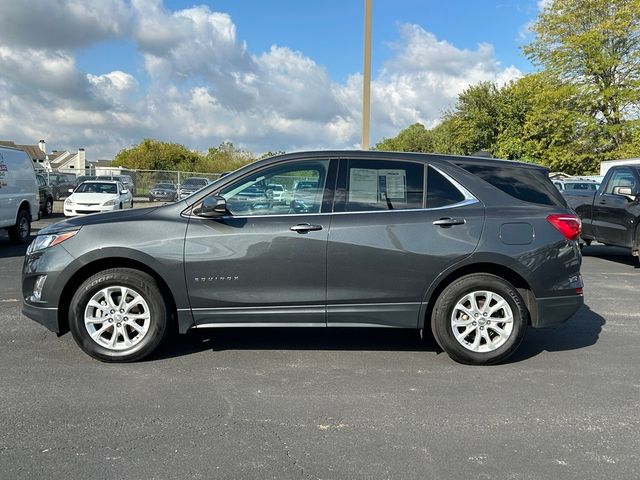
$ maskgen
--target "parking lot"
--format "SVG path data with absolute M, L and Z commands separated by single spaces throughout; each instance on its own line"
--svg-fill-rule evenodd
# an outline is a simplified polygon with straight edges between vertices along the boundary
M 20 314 L 20 273 L 25 247 L 12 246 L 2 233 L 0 245 L 0 478 L 414 478 L 487 479 L 591 478 L 640 479 L 640 300 L 638 296 L 640 273 L 636 260 L 620 249 L 595 245 L 584 249 L 585 307 L 564 326 L 543 330 L 529 330 L 520 351 L 505 364 L 491 367 L 469 367 L 453 363 L 429 337 L 423 342 L 414 331 L 350 329 L 239 329 L 200 331 L 174 339 L 149 360 L 132 364 L 102 364 L 83 354 L 69 334 L 59 338 Z M 60 218 L 35 221 L 34 230 Z

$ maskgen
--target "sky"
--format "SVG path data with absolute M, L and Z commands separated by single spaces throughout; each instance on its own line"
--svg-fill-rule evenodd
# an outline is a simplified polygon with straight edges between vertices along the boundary
M 226 140 L 258 154 L 268 151 L 340 148 L 359 148 L 361 123 L 363 0 L 296 1 L 292 0 L 27 0 L 0 2 L 0 139 L 33 145 L 45 138 L 48 151 L 86 149 L 88 160 L 107 159 L 147 137 L 181 143 L 194 150 L 205 150 Z M 529 27 L 546 0 L 373 0 L 371 143 L 394 135 L 415 121 L 433 128 L 465 88 L 481 81 L 507 82 L 535 69 L 520 50 L 531 38 Z

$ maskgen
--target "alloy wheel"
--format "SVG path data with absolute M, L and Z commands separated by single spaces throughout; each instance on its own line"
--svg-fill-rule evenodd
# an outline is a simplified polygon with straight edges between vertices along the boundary
M 99 345 L 110 350 L 119 351 L 128 349 L 138 344 L 148 334 L 151 321 L 150 309 L 146 301 L 140 293 L 128 287 L 122 286 L 110 286 L 100 290 L 91 297 L 85 309 L 84 318 L 85 327 L 90 337 Z
M 486 290 L 482 291 L 474 291 L 465 295 L 456 302 L 451 315 L 451 326 L 455 339 L 466 349 L 475 352 L 481 353 L 493 351 L 505 344 L 509 339 L 513 331 L 514 320 L 511 306 L 502 296 L 492 291 Z

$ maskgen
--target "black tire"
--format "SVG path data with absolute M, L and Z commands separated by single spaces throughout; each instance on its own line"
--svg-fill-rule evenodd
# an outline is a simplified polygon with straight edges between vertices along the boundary
M 90 277 L 82 283 L 72 298 L 69 311 L 69 326 L 75 341 L 85 353 L 96 359 L 106 362 L 131 362 L 140 360 L 153 352 L 163 341 L 168 334 L 169 312 L 161 292 L 154 278 L 143 272 L 134 269 L 122 268 L 115 268 L 102 271 Z M 101 343 L 91 337 L 84 320 L 90 299 L 109 286 L 119 287 L 125 287 L 140 295 L 148 307 L 149 324 L 145 334 L 131 346 L 120 349 L 110 348 L 102 344 L 108 340 L 100 336 Z M 116 333 L 116 324 L 118 328 L 127 329 L 127 336 L 137 335 L 136 331 L 127 324 L 126 311 L 120 315 L 105 312 L 105 322 L 98 323 L 96 329 L 105 327 L 104 335 L 124 340 L 124 336 Z M 107 326 L 107 319 L 113 315 L 112 321 Z
M 123 209 L 123 205 L 121 202 L 119 205 L 119 209 L 122 210 Z
M 29 241 L 31 232 L 31 217 L 29 213 L 26 209 L 22 208 L 18 212 L 15 226 L 10 227 L 8 230 L 10 241 L 15 244 L 24 244 Z
M 133 198 L 130 203 L 130 208 L 133 209 L 134 205 L 134 203 Z
M 50 196 L 46 201 L 43 210 L 43 215 L 46 216 L 51 216 L 53 212 L 53 200 Z
M 454 360 L 463 364 L 476 365 L 486 365 L 495 364 L 503 361 L 513 354 L 523 340 L 529 320 L 529 313 L 520 294 L 513 285 L 501 278 L 490 274 L 470 274 L 456 280 L 445 288 L 437 299 L 432 314 L 431 325 L 434 336 L 441 348 Z M 504 299 L 510 308 L 513 319 L 511 332 L 504 343 L 492 350 L 479 352 L 465 346 L 455 337 L 452 319 L 456 305 L 469 293 L 487 291 L 500 296 Z M 464 339 L 474 338 L 481 333 L 488 335 L 493 334 L 492 341 L 496 338 L 496 327 L 504 329 L 508 326 L 504 323 L 499 321 L 501 317 L 488 317 L 483 319 L 481 315 L 477 323 L 473 323 L 475 331 L 470 332 Z M 484 332 L 478 330 L 484 330 L 486 326 L 478 326 L 488 320 L 493 320 L 493 326 L 489 324 Z M 484 342 L 485 347 L 490 348 L 488 342 L 481 337 L 480 343 Z M 463 315 L 462 321 L 466 321 L 470 318 Z M 461 329 L 467 327 L 457 327 Z

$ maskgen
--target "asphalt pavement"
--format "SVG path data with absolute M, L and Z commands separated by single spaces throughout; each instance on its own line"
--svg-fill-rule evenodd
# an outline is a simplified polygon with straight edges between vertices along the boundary
M 5 235 L 0 235 L 0 479 L 168 479 L 424 478 L 429 479 L 640 479 L 640 300 L 638 296 L 640 269 L 625 250 L 595 245 L 584 249 L 585 307 L 564 326 L 542 330 L 529 329 L 519 352 L 506 364 L 489 367 L 470 367 L 453 363 L 428 337 L 424 342 L 412 331 L 353 329 L 236 329 L 201 331 L 175 338 L 149 360 L 132 364 L 104 364 L 91 359 L 78 348 L 69 334 L 59 338 L 20 314 L 20 271 L 25 248 L 10 245 Z M 51 219 L 34 223 L 37 229 Z

